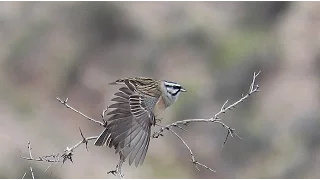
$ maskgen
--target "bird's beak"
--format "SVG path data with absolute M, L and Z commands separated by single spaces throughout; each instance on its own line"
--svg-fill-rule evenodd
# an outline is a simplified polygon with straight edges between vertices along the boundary
M 187 92 L 187 90 L 181 87 L 180 91 L 183 92 Z

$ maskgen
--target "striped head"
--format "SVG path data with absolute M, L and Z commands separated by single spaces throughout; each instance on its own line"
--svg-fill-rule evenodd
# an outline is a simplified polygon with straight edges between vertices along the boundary
M 164 99 L 165 103 L 167 107 L 171 105 L 177 100 L 180 93 L 181 92 L 186 92 L 186 90 L 180 85 L 174 82 L 166 81 L 161 81 L 161 87 L 162 95 Z

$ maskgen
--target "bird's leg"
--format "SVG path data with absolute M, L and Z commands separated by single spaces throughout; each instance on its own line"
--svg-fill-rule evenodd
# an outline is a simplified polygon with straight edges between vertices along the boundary
M 124 161 L 120 159 L 119 163 L 117 164 L 116 169 L 118 173 L 118 177 L 122 179 L 124 178 L 124 174 L 122 174 L 122 165 Z
M 121 151 L 119 152 L 120 158 L 118 165 L 117 163 L 115 170 L 110 170 L 112 171 L 107 172 L 107 174 L 111 174 L 110 173 L 114 175 L 114 176 L 118 176 L 121 180 L 122 179 L 124 178 L 124 174 L 122 174 L 122 165 L 124 161 L 123 158 L 122 152 Z

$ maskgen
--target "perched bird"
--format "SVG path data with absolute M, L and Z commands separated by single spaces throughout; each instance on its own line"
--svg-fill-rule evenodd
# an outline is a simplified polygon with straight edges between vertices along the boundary
M 101 146 L 105 145 L 110 147 L 114 147 L 116 152 L 120 154 L 120 158 L 123 162 L 129 158 L 129 166 L 135 161 L 135 165 L 137 166 L 142 164 L 145 158 L 149 146 L 151 131 L 151 126 L 155 124 L 156 116 L 176 101 L 180 93 L 181 92 L 187 92 L 182 86 L 176 83 L 163 80 L 155 80 L 151 78 L 139 77 L 134 78 L 127 78 L 119 79 L 109 84 L 124 85 L 113 95 L 117 96 L 110 100 L 115 102 L 108 107 L 114 109 L 106 115 L 111 115 L 107 120 L 106 126 L 104 130 L 97 139 L 94 144 L 97 146 Z

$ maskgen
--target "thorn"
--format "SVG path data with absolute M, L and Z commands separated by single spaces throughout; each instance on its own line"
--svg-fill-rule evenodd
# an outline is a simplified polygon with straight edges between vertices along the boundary
M 87 152 L 88 150 L 88 142 L 84 136 L 82 132 L 80 126 L 79 129 L 81 135 L 83 139 L 83 141 L 81 142 L 85 143 Z
M 227 141 L 229 134 L 230 136 L 230 131 L 228 129 L 226 137 L 222 145 L 221 150 L 222 150 Z
M 200 171 L 199 167 L 197 165 L 198 162 L 196 160 L 192 160 L 193 165 L 195 166 L 198 171 Z
M 222 104 L 221 111 L 223 111 L 224 110 L 227 103 L 228 103 L 229 99 L 228 100 L 227 99 L 223 105 Z
M 236 135 L 241 141 L 243 139 L 235 132 L 233 132 L 235 136 Z
M 261 70 L 259 70 L 258 73 L 255 73 L 254 71 L 255 76 L 257 77 L 261 72 Z

